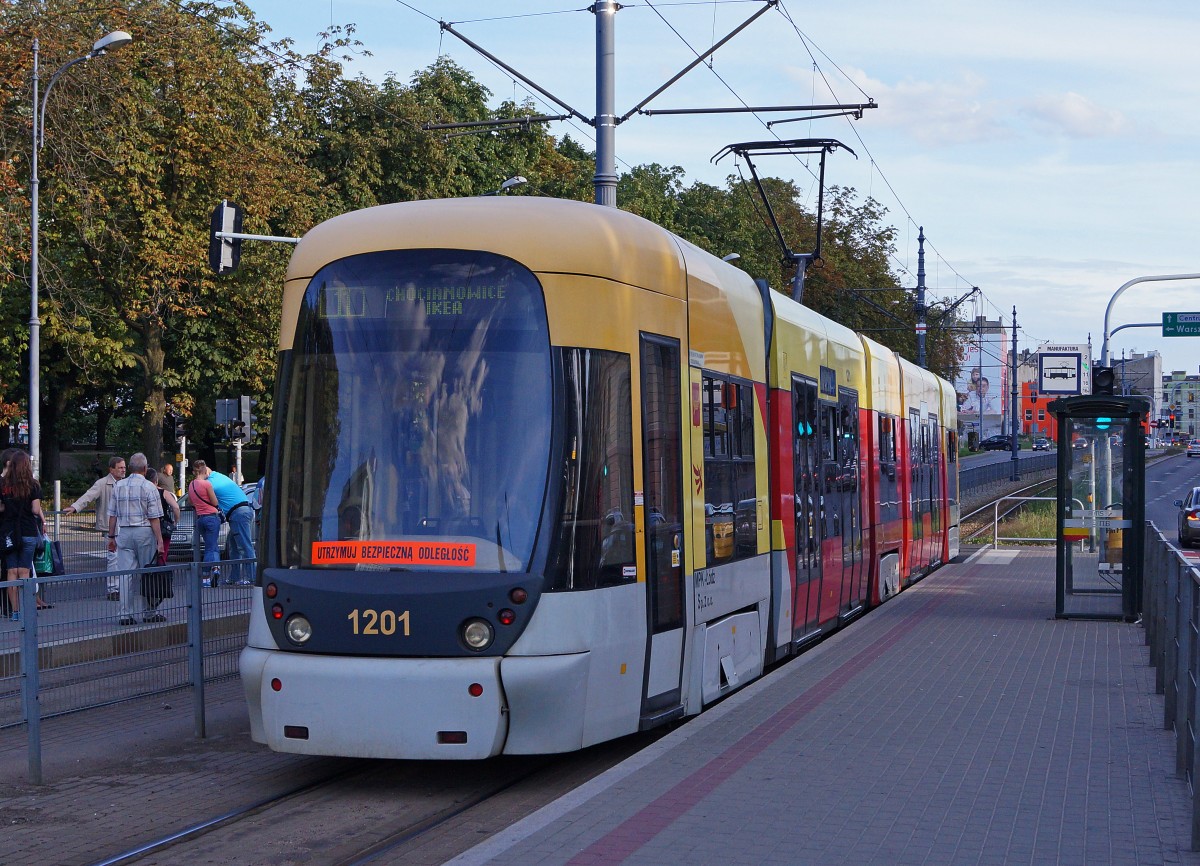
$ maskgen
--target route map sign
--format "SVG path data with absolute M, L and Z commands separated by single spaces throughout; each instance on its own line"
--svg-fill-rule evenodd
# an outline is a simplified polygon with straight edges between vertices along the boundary
M 1200 312 L 1163 312 L 1162 317 L 1162 337 L 1200 336 Z

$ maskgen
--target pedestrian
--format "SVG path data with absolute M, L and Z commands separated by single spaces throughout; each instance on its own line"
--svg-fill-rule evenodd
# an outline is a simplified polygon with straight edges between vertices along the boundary
M 12 455 L 19 449 L 11 447 L 0 453 L 0 480 L 7 476 Z M 11 615 L 12 611 L 9 605 L 7 592 L 0 592 L 0 616 L 6 618 Z M 7 559 L 5 555 L 0 555 L 0 581 L 7 581 Z
M 240 560 L 235 567 L 228 583 L 234 585 L 253 585 L 252 573 L 253 565 L 245 561 L 254 559 L 255 555 L 252 540 L 252 529 L 254 521 L 254 511 L 244 491 L 231 478 L 213 470 L 205 465 L 204 477 L 209 483 L 216 496 L 219 509 L 229 524 L 231 544 L 231 559 Z
M 34 551 L 38 543 L 42 522 L 41 487 L 33 475 L 30 457 L 25 451 L 15 451 L 9 460 L 0 490 L 0 507 L 4 508 L 0 520 L 0 539 L 7 538 L 5 555 L 8 579 L 18 580 L 30 577 L 33 572 Z M 21 617 L 18 587 L 10 585 L 7 590 L 12 619 L 18 621 Z
M 173 464 L 167 462 L 158 472 L 159 478 L 157 482 L 161 488 L 169 489 L 174 494 L 176 489 L 174 479 L 174 473 Z
M 176 497 L 170 489 L 170 481 L 151 467 L 146 471 L 146 479 L 157 487 L 163 514 L 160 524 L 160 529 L 163 541 L 163 551 L 155 564 L 167 567 L 172 534 L 178 521 L 180 511 Z M 142 595 L 150 611 L 154 613 L 164 599 L 173 597 L 173 573 L 169 571 L 158 571 L 142 576 Z
M 188 497 L 194 511 L 194 532 L 198 532 L 203 542 L 203 562 L 209 564 L 201 577 L 210 586 L 216 586 L 220 576 L 219 564 L 220 560 L 219 539 L 221 520 L 217 498 L 211 484 L 206 480 L 207 468 L 205 461 L 198 460 L 193 463 L 194 477 L 188 488 Z
M 63 514 L 70 514 L 81 512 L 95 502 L 96 515 L 95 530 L 107 536 L 109 529 L 108 510 L 113 488 L 126 474 L 126 461 L 123 457 L 115 456 L 108 461 L 108 473 L 99 479 L 81 496 L 75 502 L 64 509 Z M 114 547 L 106 544 L 107 553 L 106 570 L 110 573 L 107 580 L 107 599 L 116 602 L 119 598 L 119 579 L 116 573 L 116 557 Z
M 147 468 L 146 478 L 158 487 L 162 507 L 164 512 L 160 526 L 163 540 L 164 556 L 164 564 L 169 555 L 172 535 L 180 517 L 180 509 L 170 477 L 157 472 L 152 468 Z
M 134 625 L 144 603 L 141 591 L 134 592 L 133 580 L 136 571 L 154 565 L 157 558 L 164 551 L 160 525 L 163 512 L 157 486 L 145 479 L 148 463 L 145 455 L 139 452 L 132 455 L 129 461 L 130 475 L 114 485 L 109 504 L 109 549 L 116 552 L 119 581 L 121 625 Z M 143 618 L 145 622 L 163 622 L 166 617 L 156 612 L 147 612 Z

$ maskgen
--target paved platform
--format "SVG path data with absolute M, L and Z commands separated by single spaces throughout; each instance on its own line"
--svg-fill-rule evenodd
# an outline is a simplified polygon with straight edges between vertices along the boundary
M 799 659 L 781 668 L 622 764 L 450 862 L 457 864 L 719 863 L 723 864 L 1200 864 L 1200 855 L 1190 852 L 1190 799 L 1186 784 L 1174 776 L 1174 734 L 1161 729 L 1162 707 L 1139 624 L 1055 620 L 1053 551 L 984 551 L 965 562 L 945 567 Z

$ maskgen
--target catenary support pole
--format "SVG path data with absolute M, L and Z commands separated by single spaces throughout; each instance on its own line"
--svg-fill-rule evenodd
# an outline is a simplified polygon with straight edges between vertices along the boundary
M 617 182 L 615 148 L 615 15 L 619 7 L 615 0 L 597 0 L 592 9 L 596 19 L 596 115 L 595 119 L 596 139 L 596 170 L 594 178 L 595 202 L 604 206 L 615 207 Z
M 1017 359 L 1018 348 L 1017 335 L 1017 311 L 1014 305 L 1012 320 L 1012 342 L 1010 364 L 1010 385 L 1011 451 L 1011 480 L 1015 481 L 1020 479 L 1019 466 L 1019 444 L 1018 391 L 1017 374 L 1018 370 Z
M 926 316 L 927 310 L 925 299 L 926 279 L 924 248 L 925 238 L 922 225 L 919 229 L 918 265 L 915 309 L 916 319 L 916 337 L 917 363 L 920 368 L 927 369 L 926 346 L 927 324 Z

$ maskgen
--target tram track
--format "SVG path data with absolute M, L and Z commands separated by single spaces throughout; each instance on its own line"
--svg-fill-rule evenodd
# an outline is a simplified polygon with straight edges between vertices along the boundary
M 374 863 L 441 863 L 485 838 L 480 827 L 494 833 L 630 756 L 666 733 L 667 729 L 635 735 L 565 755 L 498 758 L 482 762 L 383 761 L 354 759 L 352 764 L 229 811 L 223 812 L 94 862 L 91 866 L 123 866 L 127 864 L 221 863 L 258 864 L 318 862 L 347 866 Z
M 960 517 L 960 543 L 967 544 L 992 529 L 994 521 L 996 503 L 1006 498 L 1017 496 L 1041 496 L 1056 489 L 1057 481 L 1053 478 L 1039 481 L 994 497 L 978 508 Z M 1025 502 L 1016 502 L 1004 509 L 999 515 L 1000 520 L 1015 514 L 1025 506 Z

